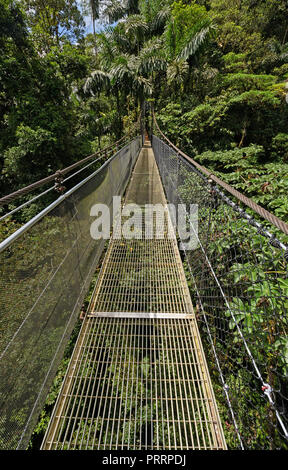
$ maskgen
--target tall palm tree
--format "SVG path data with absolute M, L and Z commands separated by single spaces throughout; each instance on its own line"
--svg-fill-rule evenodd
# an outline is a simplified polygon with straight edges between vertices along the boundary
M 97 35 L 97 45 L 99 52 L 100 70 L 95 70 L 87 80 L 84 88 L 87 93 L 97 93 L 109 91 L 115 98 L 119 123 L 119 134 L 122 128 L 122 118 L 125 114 L 128 96 L 134 101 L 135 106 L 139 106 L 143 100 L 152 96 L 157 99 L 163 83 L 162 78 L 166 76 L 167 90 L 176 94 L 190 84 L 190 76 L 195 65 L 194 59 L 210 38 L 213 27 L 209 18 L 205 18 L 192 26 L 190 33 L 184 42 L 179 29 L 174 31 L 173 19 L 170 7 L 164 6 L 157 12 L 151 10 L 151 22 L 143 14 L 135 13 L 127 16 L 127 0 L 123 3 L 118 0 L 108 0 L 106 11 L 110 18 L 118 19 L 117 25 L 108 27 L 104 32 Z M 169 38 L 166 34 L 169 30 Z M 129 9 L 133 3 L 132 0 Z
M 97 19 L 99 19 L 100 0 L 88 0 L 89 2 L 91 12 L 93 28 L 93 33 L 95 37 L 96 34 L 95 27 L 95 23 Z
M 96 36 L 96 32 L 95 25 L 96 20 L 99 19 L 100 13 L 100 0 L 82 0 L 82 3 L 84 7 L 84 11 L 85 11 L 90 14 L 92 21 L 93 29 L 93 33 L 94 37 Z

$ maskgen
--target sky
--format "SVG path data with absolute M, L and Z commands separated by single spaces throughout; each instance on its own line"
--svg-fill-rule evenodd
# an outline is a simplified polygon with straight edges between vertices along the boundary
M 86 33 L 92 33 L 93 31 L 93 29 L 92 20 L 90 16 L 85 16 L 84 14 L 84 19 L 86 27 Z M 103 30 L 107 25 L 105 25 L 99 20 L 98 19 L 95 23 L 95 26 L 96 32 L 99 32 Z M 81 0 L 77 0 L 78 7 L 82 12 L 82 4 Z

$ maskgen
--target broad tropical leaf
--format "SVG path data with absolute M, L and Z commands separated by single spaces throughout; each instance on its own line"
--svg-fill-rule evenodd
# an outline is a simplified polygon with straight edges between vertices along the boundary
M 182 50 L 178 56 L 179 59 L 182 59 L 186 60 L 190 57 L 194 55 L 200 48 L 210 37 L 211 33 L 214 29 L 214 25 L 210 25 L 208 26 L 203 28 L 198 32 L 195 35 Z
M 110 84 L 110 80 L 111 78 L 110 74 L 105 72 L 101 70 L 96 70 L 91 73 L 90 77 L 88 77 L 85 83 L 83 88 L 85 93 L 89 93 L 94 94 L 94 91 L 98 92 L 108 88 Z

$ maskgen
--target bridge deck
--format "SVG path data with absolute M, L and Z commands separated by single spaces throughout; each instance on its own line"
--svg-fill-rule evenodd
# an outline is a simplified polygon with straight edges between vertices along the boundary
M 88 313 L 83 323 L 42 447 L 42 449 L 222 449 L 226 447 L 218 412 L 186 280 L 175 238 L 167 237 L 171 223 L 166 211 L 164 239 L 111 239 L 90 304 Z M 125 200 L 126 203 L 147 204 L 165 203 L 165 197 L 152 149 L 147 145 L 141 152 L 131 178 Z M 152 214 L 151 226 L 155 227 L 157 220 Z

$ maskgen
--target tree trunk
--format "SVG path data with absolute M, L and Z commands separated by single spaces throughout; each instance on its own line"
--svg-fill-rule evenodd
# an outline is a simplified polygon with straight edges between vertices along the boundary
M 116 102 L 117 106 L 118 122 L 118 126 L 116 135 L 117 139 L 117 140 L 121 138 L 122 132 L 122 127 L 121 110 L 120 101 L 119 92 L 117 88 L 116 93 Z
M 241 148 L 243 145 L 245 138 L 247 134 L 247 123 L 245 120 L 244 124 L 244 128 L 242 130 L 242 134 L 240 142 L 238 147 Z

